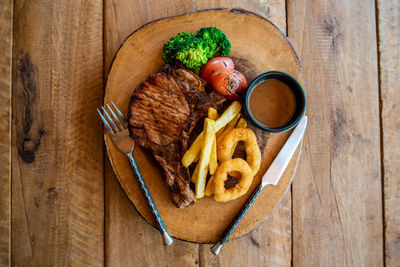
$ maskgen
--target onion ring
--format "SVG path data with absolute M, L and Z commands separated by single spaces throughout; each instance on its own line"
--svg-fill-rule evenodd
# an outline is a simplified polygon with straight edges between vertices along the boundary
M 224 162 L 218 167 L 213 177 L 212 181 L 214 188 L 214 199 L 219 202 L 224 202 L 232 200 L 238 198 L 246 193 L 250 187 L 252 183 L 253 179 L 252 171 L 248 163 L 244 160 L 240 158 L 234 158 L 236 159 L 231 159 Z M 233 171 L 237 171 L 241 173 L 241 177 L 238 182 L 234 187 L 227 189 L 225 187 L 225 182 L 228 178 L 228 173 Z
M 255 132 L 248 128 L 234 128 L 227 133 L 221 142 L 217 144 L 217 148 L 218 158 L 220 162 L 224 162 L 231 159 L 232 155 L 231 153 L 237 145 L 239 141 L 244 141 L 245 145 L 246 156 L 246 160 L 252 171 L 253 176 L 257 173 L 260 167 L 261 161 L 261 153 L 257 143 Z

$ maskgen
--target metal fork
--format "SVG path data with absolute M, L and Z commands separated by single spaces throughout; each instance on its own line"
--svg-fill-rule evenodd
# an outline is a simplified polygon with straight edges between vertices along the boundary
M 173 239 L 168 233 L 163 223 L 155 205 L 142 177 L 132 153 L 135 145 L 134 141 L 130 138 L 129 133 L 127 126 L 127 121 L 123 115 L 113 102 L 111 102 L 118 116 L 114 112 L 108 104 L 106 105 L 111 115 L 111 117 L 105 108 L 101 106 L 104 116 L 98 108 L 97 110 L 115 146 L 123 153 L 128 157 L 132 170 L 144 196 L 159 230 L 163 236 L 163 242 L 165 246 L 169 246 L 173 243 Z

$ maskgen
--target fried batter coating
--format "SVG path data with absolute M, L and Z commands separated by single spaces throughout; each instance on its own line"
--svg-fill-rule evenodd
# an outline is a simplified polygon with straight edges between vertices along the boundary
M 226 202 L 238 198 L 246 193 L 251 185 L 254 177 L 248 163 L 244 160 L 240 158 L 234 158 L 236 159 L 231 159 L 224 162 L 219 166 L 213 177 L 214 195 L 214 200 L 221 202 Z M 234 187 L 227 189 L 225 187 L 225 182 L 228 178 L 228 173 L 233 171 L 237 171 L 241 173 L 241 177 L 238 182 Z
M 237 145 L 239 141 L 244 141 L 246 154 L 246 160 L 252 171 L 253 177 L 257 173 L 260 167 L 261 161 L 261 153 L 257 142 L 255 132 L 248 128 L 234 128 L 227 133 L 223 139 L 217 146 L 217 152 L 219 161 L 223 163 L 224 162 L 231 159 L 232 155 L 232 152 Z

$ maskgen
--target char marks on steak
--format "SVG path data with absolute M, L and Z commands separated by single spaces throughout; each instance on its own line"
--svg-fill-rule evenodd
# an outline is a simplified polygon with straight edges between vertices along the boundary
M 197 122 L 207 116 L 208 107 L 213 107 L 219 110 L 226 99 L 214 92 L 208 94 L 204 89 L 204 81 L 188 69 L 181 67 L 167 65 L 158 72 L 149 76 L 132 94 L 128 114 L 128 120 L 130 136 L 134 139 L 136 143 L 152 151 L 154 157 L 161 167 L 166 182 L 171 192 L 171 198 L 175 205 L 180 208 L 188 206 L 195 201 L 194 191 L 190 188 L 190 175 L 188 169 L 181 164 L 181 159 L 188 146 L 188 140 Z

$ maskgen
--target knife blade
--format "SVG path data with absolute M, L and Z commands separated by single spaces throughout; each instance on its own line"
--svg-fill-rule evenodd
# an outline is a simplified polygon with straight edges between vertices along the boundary
M 273 185 L 277 185 L 286 168 L 290 162 L 299 144 L 302 139 L 306 129 L 308 117 L 303 115 L 303 117 L 294 130 L 278 154 L 263 177 L 262 182 L 263 187 L 268 184 Z
M 289 163 L 295 152 L 304 135 L 307 125 L 308 118 L 304 115 L 280 151 L 267 171 L 264 175 L 260 184 L 256 188 L 238 213 L 225 231 L 222 235 L 219 242 L 214 245 L 211 249 L 214 254 L 217 255 L 219 254 L 222 247 L 228 239 L 255 201 L 263 189 L 267 185 L 277 185 L 281 177 Z

